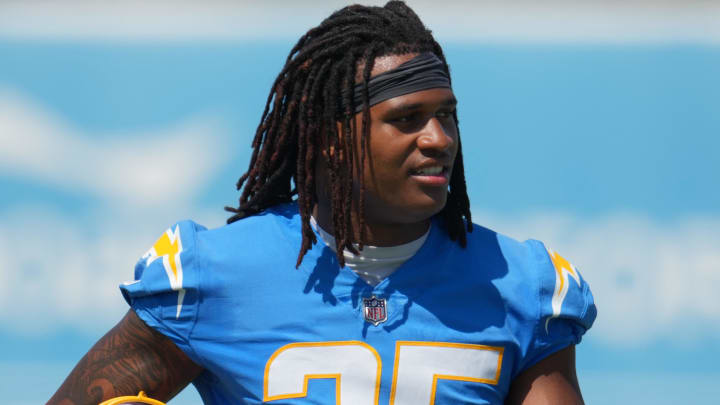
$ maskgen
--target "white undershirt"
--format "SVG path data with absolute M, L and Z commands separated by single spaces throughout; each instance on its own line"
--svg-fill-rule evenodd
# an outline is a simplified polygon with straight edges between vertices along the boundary
M 367 245 L 356 255 L 346 249 L 344 250 L 343 254 L 345 261 L 345 265 L 352 270 L 361 278 L 369 284 L 373 286 L 377 285 L 401 266 L 406 261 L 412 257 L 418 251 L 425 241 L 429 233 L 429 227 L 428 231 L 419 238 L 406 244 L 387 247 L 369 246 Z M 313 217 L 311 217 L 311 224 L 319 233 L 324 243 L 334 251 L 336 251 L 336 245 L 334 237 L 319 226 Z M 358 248 L 359 244 L 353 244 L 354 248 Z

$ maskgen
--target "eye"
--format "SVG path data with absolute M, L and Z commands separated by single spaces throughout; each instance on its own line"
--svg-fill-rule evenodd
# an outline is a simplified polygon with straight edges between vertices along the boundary
M 392 119 L 393 122 L 405 124 L 414 122 L 415 121 L 419 118 L 419 114 L 415 113 L 400 116 Z
M 439 118 L 444 118 L 442 119 L 449 118 L 453 118 L 453 116 L 455 112 L 454 108 L 453 110 L 442 110 L 437 112 L 436 115 Z

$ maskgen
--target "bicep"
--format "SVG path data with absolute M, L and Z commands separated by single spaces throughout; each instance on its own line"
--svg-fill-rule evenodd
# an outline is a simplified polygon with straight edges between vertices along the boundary
M 532 405 L 557 404 L 580 405 L 584 403 L 580 391 L 575 369 L 575 349 L 572 345 L 549 356 L 521 373 L 513 381 L 504 405 Z
M 70 405 L 91 404 L 95 405 L 104 400 L 123 395 L 135 395 L 142 389 L 148 396 L 166 402 L 181 390 L 201 372 L 202 368 L 193 362 L 168 338 L 149 327 L 134 313 L 131 309 L 120 322 L 97 342 L 80 361 L 48 403 Z

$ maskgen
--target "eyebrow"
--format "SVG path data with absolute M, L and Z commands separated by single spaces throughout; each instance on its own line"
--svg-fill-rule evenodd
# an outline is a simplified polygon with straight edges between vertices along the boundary
M 414 103 L 404 104 L 393 108 L 388 111 L 388 113 L 395 114 L 399 114 L 413 111 L 418 109 L 422 107 L 425 103 L 420 102 Z M 442 106 L 454 106 L 457 104 L 457 100 L 455 97 L 451 97 L 444 100 L 439 104 Z

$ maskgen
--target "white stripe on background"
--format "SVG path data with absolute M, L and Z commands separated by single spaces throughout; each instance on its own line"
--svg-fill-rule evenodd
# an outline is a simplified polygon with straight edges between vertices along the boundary
M 172 1 L 90 1 L 72 0 L 60 2 L 7 0 L 0 3 L 0 39 L 123 41 L 166 41 L 223 40 L 238 41 L 268 39 L 294 39 L 348 2 L 334 0 L 322 1 L 274 1 L 271 6 L 248 0 Z M 720 2 L 696 0 L 676 1 L 638 1 L 630 2 L 607 0 L 573 1 L 568 0 L 530 1 L 448 1 L 408 0 L 410 4 L 441 41 L 561 43 L 663 43 L 685 42 L 720 44 Z M 365 3 L 377 5 L 385 1 L 369 1 Z

